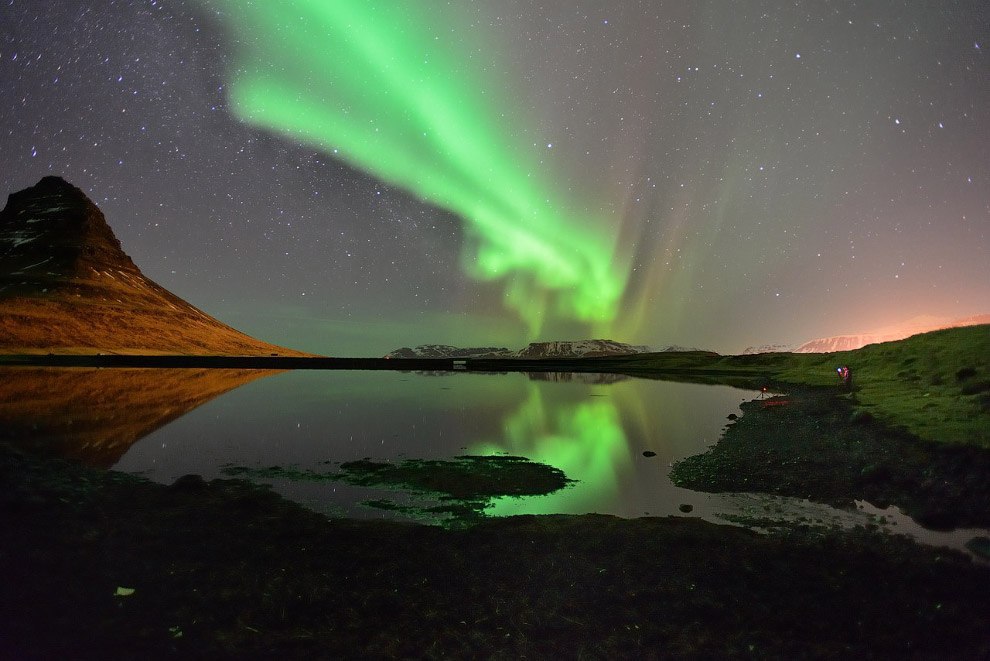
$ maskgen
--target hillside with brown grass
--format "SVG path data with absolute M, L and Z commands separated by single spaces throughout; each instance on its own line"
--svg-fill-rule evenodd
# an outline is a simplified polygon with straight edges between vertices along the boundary
M 57 177 L 45 177 L 35 186 L 10 195 L 0 217 L 0 353 L 87 353 L 227 355 L 309 355 L 304 353 L 260 341 L 227 326 L 145 277 L 120 245 L 99 209 L 78 189 Z

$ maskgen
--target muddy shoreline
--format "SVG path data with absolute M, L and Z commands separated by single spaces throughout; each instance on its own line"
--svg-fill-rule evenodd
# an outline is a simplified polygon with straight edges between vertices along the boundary
M 382 657 L 536 657 L 823 658 L 848 657 L 976 658 L 990 655 L 990 568 L 955 552 L 921 547 L 910 541 L 865 530 L 827 531 L 799 526 L 766 537 L 738 528 L 679 518 L 622 519 L 595 515 L 508 518 L 456 531 L 402 523 L 329 520 L 244 481 L 183 478 L 168 486 L 0 446 L 2 582 L 6 596 L 0 609 L 0 643 L 9 658 L 169 658 L 212 655 L 219 658 Z M 757 403 L 732 428 L 791 426 Z M 811 400 L 794 415 L 826 415 Z M 751 478 L 766 459 L 753 449 Z
M 927 442 L 881 424 L 868 415 L 854 409 L 856 395 L 831 388 L 779 385 L 784 394 L 742 404 L 743 415 L 730 423 L 721 441 L 704 454 L 679 461 L 670 474 L 676 485 L 705 492 L 755 492 L 804 498 L 838 507 L 851 507 L 856 500 L 866 500 L 881 508 L 894 504 L 927 528 L 990 527 L 990 451 L 978 447 Z

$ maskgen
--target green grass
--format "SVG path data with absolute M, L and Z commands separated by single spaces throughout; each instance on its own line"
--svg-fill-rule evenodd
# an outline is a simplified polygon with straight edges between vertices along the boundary
M 900 341 L 871 345 L 858 350 L 825 354 L 776 353 L 741 356 L 721 356 L 700 352 L 677 354 L 648 354 L 615 360 L 618 371 L 638 373 L 713 375 L 722 378 L 735 376 L 784 383 L 840 387 L 835 367 L 846 365 L 852 368 L 854 391 L 850 396 L 860 414 L 867 413 L 888 425 L 905 430 L 923 439 L 948 443 L 961 443 L 990 448 L 990 324 L 942 330 L 918 335 Z
M 783 381 L 813 385 L 838 384 L 835 367 L 845 364 L 852 368 L 854 391 L 852 398 L 857 408 L 894 427 L 902 428 L 923 439 L 942 442 L 971 444 L 990 449 L 990 324 L 937 331 L 914 336 L 901 341 L 870 345 L 859 350 L 829 354 L 790 354 L 786 365 L 776 370 L 775 376 Z

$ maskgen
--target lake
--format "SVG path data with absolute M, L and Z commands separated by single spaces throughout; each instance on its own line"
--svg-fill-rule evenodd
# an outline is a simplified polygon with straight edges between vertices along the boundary
M 391 462 L 407 459 L 450 459 L 462 455 L 509 454 L 556 467 L 575 483 L 548 495 L 494 498 L 487 504 L 486 515 L 602 513 L 625 517 L 687 515 L 724 523 L 744 517 L 845 526 L 875 524 L 882 513 L 889 529 L 930 542 L 959 547 L 972 536 L 970 532 L 938 533 L 923 530 L 893 508 L 881 512 L 862 502 L 856 510 L 839 510 L 802 500 L 754 494 L 709 494 L 678 488 L 667 478 L 672 462 L 702 452 L 718 441 L 730 414 L 739 413 L 739 404 L 761 394 L 729 387 L 631 378 L 614 375 L 535 373 L 486 374 L 466 372 L 428 374 L 378 371 L 266 371 L 201 369 L 77 369 L 16 367 L 0 369 L 0 436 L 25 447 L 50 449 L 92 465 L 133 473 L 164 484 L 191 473 L 208 479 L 229 476 L 234 470 L 261 471 L 275 466 L 292 472 L 333 473 L 341 463 L 362 459 Z M 254 477 L 286 497 L 324 514 L 364 518 L 403 517 L 434 522 L 425 512 L 432 500 L 421 495 L 323 480 L 291 479 Z M 381 508 L 382 500 L 413 508 L 414 514 Z

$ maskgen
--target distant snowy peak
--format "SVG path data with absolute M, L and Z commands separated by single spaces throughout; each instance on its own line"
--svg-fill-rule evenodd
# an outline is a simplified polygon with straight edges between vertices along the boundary
M 952 320 L 944 320 L 933 317 L 919 317 L 895 326 L 884 328 L 877 332 L 834 336 L 812 340 L 803 344 L 793 351 L 797 353 L 826 353 L 855 350 L 871 344 L 901 340 L 916 334 L 951 328 L 986 324 L 990 323 L 990 315 L 985 314 Z
M 589 340 L 538 342 L 531 343 L 525 348 L 517 352 L 515 357 L 526 359 L 555 358 L 579 358 L 620 355 L 627 355 L 650 352 L 650 348 L 642 345 L 636 346 L 605 339 L 593 339 Z
M 651 348 L 641 345 L 631 345 L 606 339 L 592 339 L 590 340 L 539 342 L 530 343 L 524 350 L 512 351 L 503 347 L 462 348 L 447 345 L 423 345 L 413 348 L 404 347 L 386 354 L 385 358 L 479 358 L 560 359 L 623 355 L 651 352 Z M 686 350 L 677 348 L 669 348 L 664 350 Z
M 449 345 L 428 344 L 430 345 L 421 345 L 414 348 L 405 347 L 397 349 L 386 354 L 384 358 L 395 359 L 438 358 L 498 358 L 513 357 L 515 353 L 504 347 L 460 348 Z
M 882 342 L 898 340 L 906 337 L 897 334 L 887 335 L 859 334 L 857 335 L 842 335 L 816 339 L 805 343 L 795 349 L 795 353 L 828 353 L 853 350 L 861 348 L 867 345 Z
M 713 353 L 717 353 L 710 350 L 693 347 L 687 347 L 679 345 L 671 345 L 660 349 L 646 349 L 645 352 L 668 353 L 683 353 L 692 352 Z

